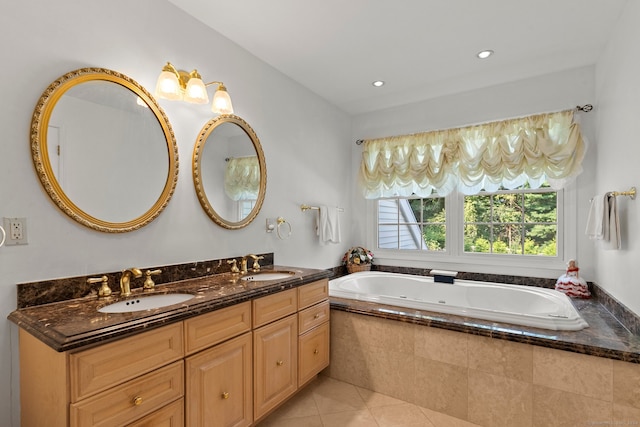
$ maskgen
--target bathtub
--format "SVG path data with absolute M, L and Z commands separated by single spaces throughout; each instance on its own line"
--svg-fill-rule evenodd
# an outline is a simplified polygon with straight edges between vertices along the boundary
M 547 329 L 573 331 L 588 327 L 567 296 L 555 290 L 536 287 L 461 280 L 456 280 L 454 284 L 437 283 L 431 277 L 382 272 L 358 272 L 329 281 L 329 296 L 344 298 L 449 314 Z

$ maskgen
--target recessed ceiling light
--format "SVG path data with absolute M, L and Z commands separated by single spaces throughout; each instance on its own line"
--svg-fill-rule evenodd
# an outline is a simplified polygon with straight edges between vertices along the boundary
M 484 50 L 477 53 L 477 57 L 481 59 L 485 59 L 491 56 L 494 52 L 493 50 Z
M 372 81 L 372 85 L 376 87 L 380 87 L 384 85 L 385 83 L 384 81 L 378 80 L 373 82 Z

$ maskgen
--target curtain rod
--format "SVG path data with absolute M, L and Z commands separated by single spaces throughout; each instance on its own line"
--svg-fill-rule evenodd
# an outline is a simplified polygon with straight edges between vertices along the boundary
M 592 104 L 586 104 L 582 106 L 576 106 L 575 109 L 577 111 L 588 112 L 592 111 L 594 107 L 593 106 Z M 359 139 L 355 141 L 356 145 L 360 145 L 364 143 L 366 141 L 363 139 Z

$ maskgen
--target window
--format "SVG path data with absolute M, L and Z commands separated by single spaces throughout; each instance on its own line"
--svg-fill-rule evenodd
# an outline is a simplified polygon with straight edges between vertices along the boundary
M 569 218 L 575 218 L 575 189 L 554 190 L 546 186 L 536 189 L 499 190 L 493 193 L 483 192 L 473 195 L 451 194 L 445 197 L 433 196 L 424 198 L 414 197 L 396 197 L 379 199 L 372 202 L 375 219 L 370 224 L 374 225 L 370 235 L 375 243 L 369 245 L 376 248 L 376 258 L 390 260 L 423 261 L 432 267 L 434 261 L 448 263 L 481 264 L 488 266 L 528 267 L 556 269 L 564 267 L 565 261 L 575 255 L 575 232 L 564 226 Z
M 557 192 L 547 189 L 512 191 L 500 191 L 491 194 L 487 193 L 464 197 L 464 252 L 471 252 L 528 255 L 557 256 Z
M 446 250 L 445 198 L 435 197 L 433 198 L 400 198 L 382 199 L 378 201 L 378 247 L 390 249 L 416 249 L 436 251 Z

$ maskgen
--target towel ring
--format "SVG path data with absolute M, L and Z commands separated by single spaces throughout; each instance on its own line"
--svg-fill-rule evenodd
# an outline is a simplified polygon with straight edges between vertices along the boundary
M 282 217 L 278 217 L 277 220 L 277 227 L 276 229 L 278 237 L 282 240 L 287 239 L 291 236 L 292 232 L 292 228 L 290 223 L 289 223 Z M 288 225 L 288 233 L 283 237 L 281 233 L 281 226 L 284 224 Z
M 6 232 L 2 226 L 0 226 L 0 232 L 2 235 L 2 239 L 0 241 L 0 246 L 1 248 L 4 244 L 6 239 Z

